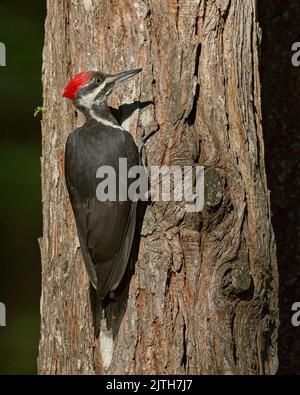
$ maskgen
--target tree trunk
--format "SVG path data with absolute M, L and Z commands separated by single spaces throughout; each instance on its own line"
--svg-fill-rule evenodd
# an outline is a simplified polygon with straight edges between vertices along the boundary
M 38 371 L 42 374 L 152 374 L 273 374 L 277 371 L 278 284 L 274 238 L 270 218 L 269 195 L 265 176 L 258 65 L 259 26 L 256 19 L 256 0 L 116 0 L 48 1 L 43 75 L 45 112 L 43 120 L 42 184 L 44 225 L 41 243 L 42 263 L 41 334 Z M 99 339 L 94 338 L 89 296 L 89 284 L 81 256 L 71 206 L 67 195 L 63 173 L 63 156 L 66 137 L 82 120 L 70 103 L 61 98 L 62 91 L 71 76 L 82 70 L 97 69 L 112 73 L 138 67 L 144 68 L 141 76 L 123 84 L 112 96 L 110 104 L 115 107 L 125 103 L 152 101 L 151 105 L 136 110 L 123 125 L 138 141 L 141 130 L 157 132 L 147 143 L 148 165 L 180 165 L 199 164 L 205 167 L 206 205 L 201 213 L 186 213 L 180 203 L 154 202 L 148 206 L 144 218 L 138 258 L 130 284 L 126 310 L 118 328 L 110 364 L 105 362 L 107 355 Z

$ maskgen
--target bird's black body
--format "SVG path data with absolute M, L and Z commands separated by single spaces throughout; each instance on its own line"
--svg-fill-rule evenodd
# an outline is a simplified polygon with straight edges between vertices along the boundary
M 131 135 L 120 126 L 112 114 L 106 102 L 107 98 L 118 83 L 141 72 L 141 68 L 112 75 L 97 71 L 89 71 L 76 74 L 66 87 L 63 96 L 72 100 L 75 107 L 85 115 L 86 122 L 70 134 L 67 140 L 65 152 L 65 178 L 75 218 L 82 254 L 92 287 L 90 295 L 94 322 L 95 336 L 99 335 L 100 325 L 103 308 L 106 318 L 115 316 L 113 312 L 123 310 L 121 292 L 112 300 L 106 297 L 118 287 L 124 275 L 129 259 L 135 231 L 137 202 L 133 199 L 124 199 L 124 195 L 119 197 L 117 184 L 127 182 L 127 189 L 134 180 L 128 179 L 127 171 L 119 173 L 119 159 L 127 158 L 127 170 L 140 163 L 139 151 Z M 115 172 L 117 194 L 115 199 L 104 201 L 97 196 L 97 188 L 102 180 L 98 178 L 98 172 L 103 166 L 113 168 Z M 114 320 L 109 320 L 112 324 L 107 323 L 112 329 Z
M 110 201 L 102 202 L 97 200 L 96 189 L 99 181 L 96 177 L 97 169 L 101 166 L 112 166 L 116 172 L 118 183 L 119 175 L 119 158 L 128 158 L 128 170 L 132 166 L 139 164 L 139 155 L 138 150 L 131 135 L 126 131 L 117 126 L 104 124 L 94 119 L 88 119 L 85 124 L 72 132 L 67 139 L 65 154 L 65 174 L 67 186 L 76 221 L 77 229 L 83 256 L 90 280 L 97 291 L 98 298 L 103 301 L 109 292 L 116 289 L 122 278 L 127 265 L 134 235 L 136 220 L 136 207 L 137 203 L 129 200 L 120 202 L 117 196 L 117 201 Z M 130 178 L 127 183 L 130 185 Z

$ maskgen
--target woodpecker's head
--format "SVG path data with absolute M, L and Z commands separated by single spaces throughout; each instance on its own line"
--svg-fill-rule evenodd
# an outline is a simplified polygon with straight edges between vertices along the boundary
M 83 72 L 74 76 L 65 89 L 63 96 L 64 97 L 71 99 L 76 107 L 84 111 L 88 111 L 93 108 L 94 105 L 99 105 L 106 102 L 106 99 L 112 91 L 115 86 L 120 82 L 139 73 L 143 69 L 135 69 L 133 70 L 127 71 L 112 75 L 106 74 L 102 72 L 94 71 Z

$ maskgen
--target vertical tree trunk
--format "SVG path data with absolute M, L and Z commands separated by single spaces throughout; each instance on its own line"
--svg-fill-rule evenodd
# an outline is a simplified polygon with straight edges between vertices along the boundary
M 43 73 L 45 114 L 43 121 L 42 181 L 44 226 L 41 242 L 42 262 L 41 334 L 38 372 L 45 374 L 107 373 L 166 374 L 274 374 L 277 369 L 277 330 L 278 322 L 277 299 L 278 284 L 274 238 L 270 220 L 269 196 L 265 177 L 258 66 L 259 29 L 256 17 L 256 0 L 228 0 L 116 0 L 48 1 Z M 62 90 L 73 74 L 86 69 L 100 69 L 110 73 L 136 67 L 144 68 L 141 76 L 125 84 L 113 95 L 111 104 L 115 106 L 125 103 L 153 101 L 151 105 L 136 111 L 124 124 L 137 140 L 141 129 L 147 133 L 156 129 L 156 135 L 147 142 L 148 165 L 177 165 L 200 164 L 206 167 L 206 204 L 202 213 L 185 213 L 181 204 L 156 202 L 147 208 L 144 220 L 138 261 L 130 285 L 127 307 L 114 346 L 110 367 L 103 367 L 105 356 L 98 341 L 94 339 L 89 299 L 89 286 L 81 256 L 63 174 L 63 153 L 67 134 L 83 121 L 72 106 L 61 98 Z

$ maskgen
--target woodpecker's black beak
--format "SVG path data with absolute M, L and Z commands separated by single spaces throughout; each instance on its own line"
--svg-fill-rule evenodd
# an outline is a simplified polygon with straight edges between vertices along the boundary
M 103 101 L 107 97 L 111 94 L 112 91 L 118 83 L 139 73 L 143 70 L 141 69 L 136 69 L 128 71 L 127 71 L 115 74 L 116 75 L 106 75 L 106 77 L 104 83 L 98 84 L 94 89 L 95 94 L 96 96 L 92 98 L 94 103 L 98 103 Z
M 136 69 L 123 72 L 117 73 L 119 74 L 111 75 L 109 78 L 110 80 L 114 85 L 137 74 L 141 72 L 143 70 L 140 68 L 138 69 Z

